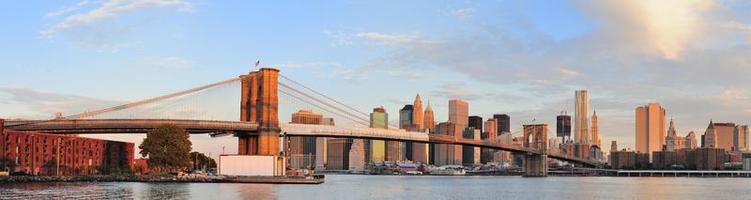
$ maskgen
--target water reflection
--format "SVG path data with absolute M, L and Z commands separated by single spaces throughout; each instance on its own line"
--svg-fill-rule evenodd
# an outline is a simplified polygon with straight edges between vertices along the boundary
M 0 199 L 203 199 L 216 200 L 249 199 L 741 199 L 751 196 L 751 179 L 743 178 L 651 178 L 599 177 L 559 177 L 537 178 L 505 177 L 435 177 L 389 176 L 332 175 L 327 177 L 326 183 L 319 185 L 287 185 L 215 183 L 38 183 L 0 184 Z

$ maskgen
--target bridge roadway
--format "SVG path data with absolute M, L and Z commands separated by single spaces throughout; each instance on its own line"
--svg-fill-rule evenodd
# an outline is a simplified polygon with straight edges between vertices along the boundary
M 234 121 L 186 120 L 162 119 L 57 119 L 55 120 L 11 120 L 5 122 L 5 128 L 21 131 L 34 131 L 59 134 L 94 134 L 117 133 L 145 133 L 164 124 L 172 124 L 185 129 L 192 134 L 210 134 L 252 133 L 257 132 L 259 127 L 257 123 Z M 312 136 L 369 139 L 405 141 L 446 144 L 458 144 L 502 150 L 517 153 L 540 154 L 539 149 L 525 148 L 519 145 L 457 138 L 448 135 L 430 134 L 422 132 L 410 132 L 398 129 L 379 129 L 360 127 L 350 127 L 302 124 L 281 124 L 282 136 Z M 569 156 L 557 153 L 547 152 L 548 157 L 564 161 L 592 166 L 598 166 L 598 162 Z

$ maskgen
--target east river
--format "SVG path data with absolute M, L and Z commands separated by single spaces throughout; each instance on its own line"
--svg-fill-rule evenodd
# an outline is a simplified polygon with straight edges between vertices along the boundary
M 559 177 L 537 178 L 507 177 L 449 177 L 427 176 L 374 176 L 352 175 L 327 175 L 325 184 L 317 185 L 287 185 L 212 183 L 131 183 L 119 182 L 95 183 L 38 183 L 0 184 L 0 199 L 202 199 L 217 200 L 240 199 L 536 199 L 701 199 L 751 199 L 751 178 L 663 178 L 631 177 Z

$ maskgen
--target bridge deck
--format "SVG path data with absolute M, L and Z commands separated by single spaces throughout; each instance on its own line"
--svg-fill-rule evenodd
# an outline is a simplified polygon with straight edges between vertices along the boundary
M 259 127 L 257 123 L 234 121 L 179 120 L 167 119 L 61 119 L 55 120 L 6 121 L 5 128 L 21 131 L 36 131 L 48 133 L 71 134 L 129 133 L 145 133 L 164 124 L 173 124 L 185 129 L 190 133 L 196 134 L 213 133 L 256 133 Z M 282 134 L 288 136 L 309 136 L 354 138 L 435 143 L 465 145 L 502 150 L 511 152 L 520 153 L 540 154 L 539 149 L 525 148 L 518 145 L 458 138 L 448 135 L 430 134 L 422 132 L 413 132 L 397 129 L 380 129 L 361 127 L 350 127 L 302 124 L 281 124 Z M 548 157 L 560 160 L 595 166 L 601 164 L 594 161 L 548 152 Z

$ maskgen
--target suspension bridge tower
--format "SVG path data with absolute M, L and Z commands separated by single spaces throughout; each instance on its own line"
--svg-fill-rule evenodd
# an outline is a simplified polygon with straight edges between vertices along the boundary
M 248 122 L 256 122 L 259 126 L 259 131 L 256 133 L 234 133 L 238 138 L 238 154 L 243 155 L 256 155 L 279 156 L 280 149 L 279 144 L 280 139 L 279 135 L 281 131 L 278 119 L 278 84 L 279 70 L 272 68 L 261 68 L 260 70 L 251 72 L 245 75 L 240 75 L 241 85 L 241 97 L 240 106 L 241 121 Z
M 529 152 L 524 156 L 523 167 L 523 177 L 546 177 L 548 172 L 547 157 L 547 124 L 531 124 L 529 125 L 523 125 L 524 132 L 523 137 L 523 147 L 534 149 L 536 153 Z

